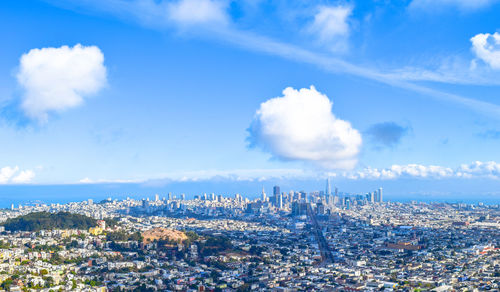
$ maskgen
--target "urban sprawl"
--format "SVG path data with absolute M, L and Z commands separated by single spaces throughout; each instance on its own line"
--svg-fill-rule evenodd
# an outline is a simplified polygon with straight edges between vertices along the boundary
M 487 291 L 500 291 L 500 205 L 451 203 L 385 202 L 382 189 L 364 194 L 345 194 L 331 188 L 328 179 L 325 190 L 314 192 L 282 192 L 277 185 L 268 195 L 263 188 L 260 198 L 250 200 L 238 194 L 229 196 L 205 194 L 187 200 L 184 195 L 136 199 L 73 202 L 65 204 L 29 204 L 0 210 L 0 291 L 7 291 Z

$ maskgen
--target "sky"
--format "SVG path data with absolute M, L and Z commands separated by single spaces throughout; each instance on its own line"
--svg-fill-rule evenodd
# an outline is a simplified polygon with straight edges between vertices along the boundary
M 330 176 L 336 186 L 347 192 L 366 192 L 382 186 L 391 197 L 429 198 L 500 201 L 500 102 L 498 98 L 500 83 L 500 1 L 490 0 L 325 1 L 199 0 L 72 0 L 9 0 L 0 2 L 0 32 L 4 40 L 0 50 L 0 196 L 32 199 L 47 192 L 69 200 L 73 194 L 95 193 L 108 194 L 110 184 L 122 195 L 133 189 L 135 193 L 173 190 L 179 192 L 237 192 L 258 193 L 262 187 L 280 183 L 283 187 L 312 190 L 324 188 L 324 179 Z

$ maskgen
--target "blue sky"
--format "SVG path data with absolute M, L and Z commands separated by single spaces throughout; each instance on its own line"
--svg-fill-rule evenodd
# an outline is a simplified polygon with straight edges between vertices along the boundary
M 435 0 L 389 1 L 264 1 L 194 0 L 160 1 L 145 0 L 81 1 L 1 1 L 0 6 L 0 28 L 4 41 L 0 51 L 0 139 L 3 143 L 0 158 L 0 182 L 10 189 L 20 184 L 42 185 L 116 183 L 144 183 L 158 181 L 204 183 L 222 178 L 229 183 L 253 182 L 257 185 L 281 180 L 306 182 L 308 188 L 328 174 L 355 191 L 355 185 L 390 185 L 394 195 L 404 192 L 444 192 L 443 182 L 452 181 L 455 188 L 480 186 L 480 195 L 495 193 L 500 179 L 500 103 L 497 98 L 500 81 L 500 1 Z M 218 185 L 215 190 L 226 191 Z

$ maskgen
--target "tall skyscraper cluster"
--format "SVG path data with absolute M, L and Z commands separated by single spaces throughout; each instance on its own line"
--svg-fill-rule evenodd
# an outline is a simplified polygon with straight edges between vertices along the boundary
M 383 197 L 382 188 L 368 193 L 364 195 L 357 194 L 339 193 L 338 188 L 333 186 L 331 178 L 327 178 L 326 183 L 325 190 L 308 193 L 304 191 L 299 191 L 281 192 L 280 186 L 274 186 L 272 190 L 272 195 L 268 195 L 263 187 L 260 199 L 250 205 L 250 210 L 268 211 L 277 210 L 291 211 L 295 215 L 305 215 L 309 203 L 312 203 L 318 213 L 326 214 L 332 211 L 336 208 L 342 208 L 349 209 L 356 205 L 362 205 L 379 203 L 383 202 Z

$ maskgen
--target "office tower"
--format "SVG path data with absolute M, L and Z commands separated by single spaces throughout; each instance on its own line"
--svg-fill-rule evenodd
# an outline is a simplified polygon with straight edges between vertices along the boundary
M 155 194 L 155 201 L 158 202 L 159 200 L 159 195 L 157 194 Z
M 330 181 L 330 177 L 328 177 L 326 181 L 326 185 L 325 194 L 327 197 L 331 195 L 331 188 Z
M 383 192 L 382 194 L 383 189 L 381 188 L 379 188 L 378 193 L 379 197 L 379 201 L 377 202 L 383 202 Z
M 168 194 L 168 200 L 171 201 L 172 199 L 172 194 L 170 191 Z
M 216 200 L 216 196 L 215 193 L 211 193 L 210 197 L 211 195 L 211 201 L 215 201 Z
M 280 192 L 280 187 L 278 186 L 274 186 L 273 189 L 273 195 L 277 197 L 279 196 Z
M 289 201 L 291 204 L 294 200 L 294 191 L 290 191 L 289 194 Z
M 181 195 L 181 200 L 185 201 L 183 200 L 185 200 L 185 195 L 183 192 Z
M 375 201 L 375 192 L 370 192 L 369 195 L 369 199 L 370 197 L 369 201 L 370 203 L 374 203 Z
M 280 187 L 278 186 L 274 186 L 273 189 L 273 198 L 272 202 L 274 206 L 279 207 L 279 203 Z
M 262 189 L 262 194 L 261 196 L 262 202 L 266 202 L 267 200 L 267 195 L 266 195 L 264 187 Z
M 277 196 L 279 196 L 278 205 L 279 209 L 283 209 L 283 194 L 281 193 Z

